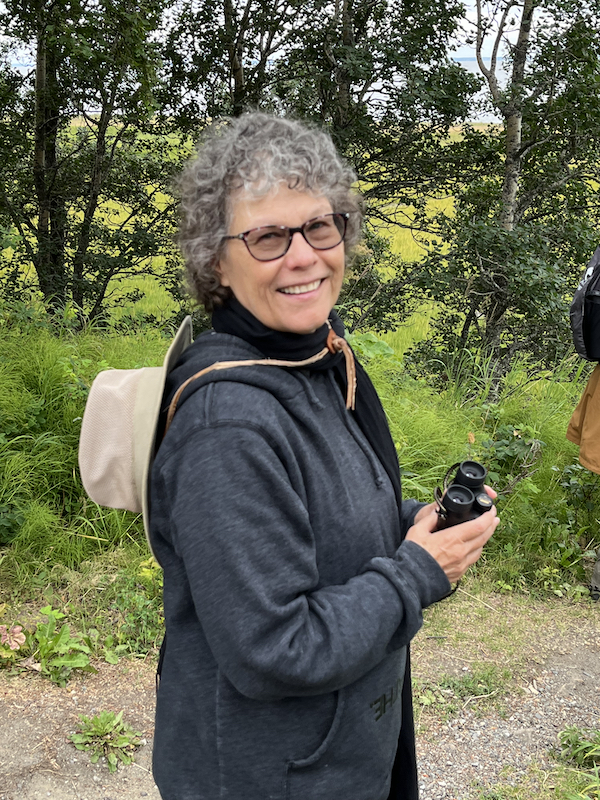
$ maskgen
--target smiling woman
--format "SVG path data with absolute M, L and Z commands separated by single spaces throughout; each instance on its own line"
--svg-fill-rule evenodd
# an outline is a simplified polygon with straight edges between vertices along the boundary
M 196 158 L 190 161 L 181 178 L 180 189 L 182 217 L 179 240 L 185 259 L 188 281 L 192 295 L 209 311 L 231 297 L 232 291 L 220 279 L 218 265 L 227 250 L 241 255 L 243 245 L 231 240 L 260 226 L 269 226 L 272 240 L 275 226 L 300 227 L 319 214 L 335 212 L 345 217 L 344 236 L 346 260 L 359 238 L 362 219 L 360 196 L 351 190 L 356 177 L 352 169 L 340 159 L 329 137 L 322 132 L 293 121 L 256 113 L 245 115 L 228 126 L 221 124 L 209 129 L 204 146 L 200 146 Z M 295 216 L 296 224 L 289 222 L 291 208 L 302 195 L 311 196 L 318 211 L 310 216 Z M 252 242 L 248 248 L 248 236 L 241 236 L 250 252 L 256 251 Z M 257 260 L 271 261 L 255 252 Z
M 402 500 L 396 452 L 376 390 L 343 338 L 344 328 L 333 308 L 341 288 L 347 251 L 357 240 L 361 224 L 360 200 L 352 190 L 355 174 L 338 156 L 328 135 L 295 121 L 254 113 L 211 128 L 181 179 L 181 244 L 193 293 L 212 315 L 212 328 L 187 348 L 167 379 L 163 407 L 177 397 L 177 411 L 158 449 L 150 481 L 149 541 L 164 571 L 165 642 L 157 704 L 153 773 L 164 800 L 266 800 L 416 800 L 417 789 L 408 646 L 422 622 L 422 609 L 443 596 L 477 557 L 495 527 L 495 511 L 432 536 L 437 520 L 433 507 Z

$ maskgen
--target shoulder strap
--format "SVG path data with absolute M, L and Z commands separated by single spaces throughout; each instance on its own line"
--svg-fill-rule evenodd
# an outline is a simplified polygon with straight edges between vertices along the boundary
M 355 409 L 356 381 L 356 370 L 352 350 L 344 338 L 337 335 L 331 328 L 327 338 L 326 347 L 310 358 L 299 361 L 291 361 L 276 359 L 256 359 L 218 362 L 197 372 L 179 386 L 169 406 L 166 421 L 164 434 L 166 434 L 171 424 L 183 391 L 193 382 L 212 371 L 259 365 L 295 368 L 302 368 L 322 360 L 327 354 L 343 351 L 345 356 L 348 387 L 346 405 L 348 409 Z

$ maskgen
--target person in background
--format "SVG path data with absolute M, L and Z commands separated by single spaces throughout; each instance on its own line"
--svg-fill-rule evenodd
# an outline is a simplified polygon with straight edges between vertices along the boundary
M 334 309 L 342 284 L 346 261 L 360 235 L 362 216 L 354 172 L 338 155 L 328 134 L 299 122 L 255 112 L 210 127 L 181 177 L 181 246 L 193 295 L 212 316 L 213 329 L 197 337 L 170 375 L 164 399 L 167 406 L 183 383 L 192 379 L 177 397 L 177 411 L 156 455 L 150 482 L 150 540 L 164 571 L 164 605 L 167 635 L 157 699 L 153 770 L 163 800 L 410 800 L 418 795 L 408 660 L 408 645 L 422 624 L 422 609 L 445 597 L 479 555 L 498 523 L 495 507 L 474 520 L 436 533 L 436 506 L 402 499 L 396 452 L 377 392 L 344 339 L 344 328 Z M 273 363 L 223 369 L 194 380 L 194 375 L 217 362 L 267 359 Z
M 579 459 L 582 466 L 596 474 L 600 474 L 600 364 L 597 364 L 589 379 L 582 396 L 569 422 L 566 435 L 568 439 L 579 446 Z M 600 552 L 592 572 L 590 587 L 591 595 L 594 600 L 600 600 Z

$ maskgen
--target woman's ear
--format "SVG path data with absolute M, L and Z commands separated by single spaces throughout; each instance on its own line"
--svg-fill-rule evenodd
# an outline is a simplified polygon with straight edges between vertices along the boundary
M 221 286 L 229 287 L 230 283 L 225 270 L 224 271 L 223 264 L 220 258 L 216 263 L 214 268 L 214 272 L 218 281 Z

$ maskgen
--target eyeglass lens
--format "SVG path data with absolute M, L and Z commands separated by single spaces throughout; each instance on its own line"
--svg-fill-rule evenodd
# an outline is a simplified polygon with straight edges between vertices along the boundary
M 251 254 L 258 259 L 269 260 L 279 257 L 285 254 L 290 246 L 292 235 L 290 228 L 277 226 L 265 226 L 247 232 L 244 237 L 247 246 Z M 343 240 L 346 228 L 346 220 L 343 215 L 335 213 L 321 216 L 308 221 L 301 227 L 300 232 L 308 243 L 317 250 L 324 250 L 333 248 Z

